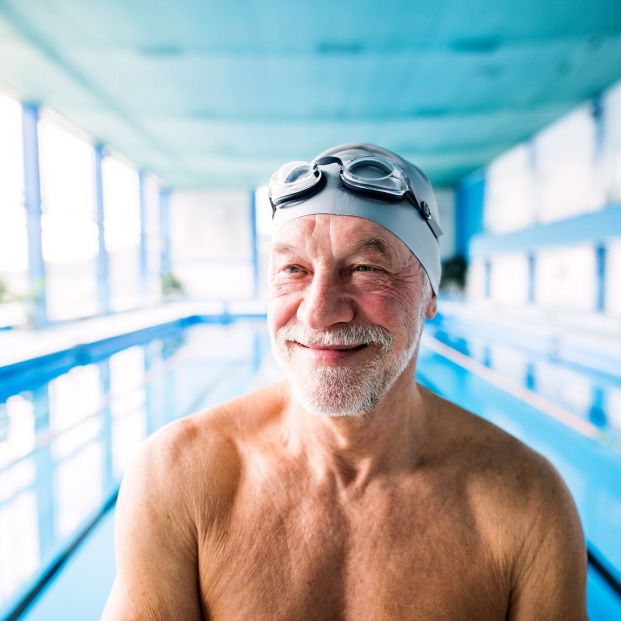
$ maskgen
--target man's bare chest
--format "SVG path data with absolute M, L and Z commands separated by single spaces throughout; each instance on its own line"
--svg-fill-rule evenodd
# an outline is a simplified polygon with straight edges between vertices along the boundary
M 274 496 L 247 498 L 225 527 L 205 535 L 198 553 L 201 589 L 212 619 L 462 619 L 503 619 L 508 595 L 508 577 L 489 550 L 467 506 L 454 497 L 448 500 L 428 495 L 415 502 L 393 493 L 375 495 L 345 508 L 322 497 L 291 493 L 284 497 Z

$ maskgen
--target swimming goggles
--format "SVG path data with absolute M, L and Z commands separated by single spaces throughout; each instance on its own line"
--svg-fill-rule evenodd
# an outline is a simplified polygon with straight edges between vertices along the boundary
M 429 204 L 425 201 L 418 201 L 407 174 L 394 162 L 382 156 L 374 155 L 347 160 L 334 156 L 327 156 L 316 159 L 312 163 L 296 161 L 282 165 L 272 176 L 269 185 L 269 197 L 272 208 L 272 216 L 286 203 L 303 199 L 318 193 L 326 185 L 326 178 L 319 167 L 337 163 L 340 168 L 339 174 L 342 186 L 348 191 L 365 195 L 387 201 L 409 200 L 429 227 L 436 240 L 444 233 L 433 216 Z

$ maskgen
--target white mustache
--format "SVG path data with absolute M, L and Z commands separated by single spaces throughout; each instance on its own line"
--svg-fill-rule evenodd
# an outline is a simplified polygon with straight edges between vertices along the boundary
M 329 331 L 314 331 L 301 327 L 282 327 L 276 334 L 279 344 L 285 345 L 286 341 L 294 341 L 304 345 L 327 346 L 342 346 L 349 347 L 372 344 L 379 344 L 384 351 L 389 349 L 392 345 L 394 338 L 390 332 L 381 326 L 370 326 L 352 325 L 337 327 Z

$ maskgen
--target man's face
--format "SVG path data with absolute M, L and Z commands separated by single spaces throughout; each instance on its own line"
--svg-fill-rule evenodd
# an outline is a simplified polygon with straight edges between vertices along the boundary
M 313 413 L 331 415 L 364 414 L 373 409 L 411 362 L 416 352 L 425 314 L 431 318 L 435 313 L 435 300 L 426 284 L 423 269 L 407 247 L 393 234 L 371 221 L 350 216 L 312 215 L 293 220 L 276 232 L 271 254 L 268 320 L 275 354 L 288 376 L 294 393 L 303 406 Z

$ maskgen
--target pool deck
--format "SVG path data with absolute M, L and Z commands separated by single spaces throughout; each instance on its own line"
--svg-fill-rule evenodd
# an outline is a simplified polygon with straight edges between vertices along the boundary
M 439 300 L 438 307 L 442 320 L 447 326 L 458 325 L 471 331 L 473 337 L 477 335 L 501 335 L 504 343 L 523 349 L 527 349 L 569 362 L 621 377 L 621 319 L 599 314 L 545 312 L 528 308 L 515 308 L 495 306 L 486 301 L 474 304 L 462 301 L 444 298 Z
M 245 316 L 261 316 L 265 314 L 264 304 L 260 302 L 211 303 L 176 302 L 148 308 L 123 312 L 58 324 L 37 330 L 25 328 L 18 328 L 0 331 L 0 369 L 79 346 L 101 341 L 118 336 L 177 321 L 191 316 L 210 317 L 222 320 L 228 317 Z
M 507 343 L 543 353 L 598 370 L 621 376 L 621 319 L 597 315 L 576 317 L 572 314 L 547 314 L 526 309 L 512 309 L 493 307 L 488 303 L 471 304 L 448 298 L 441 298 L 438 305 L 443 322 L 449 325 L 455 323 L 472 330 L 473 335 L 493 332 L 502 334 Z M 195 316 L 224 320 L 239 316 L 265 316 L 265 303 L 261 301 L 244 301 L 227 303 L 178 301 L 146 308 L 56 324 L 40 329 L 18 328 L 0 331 L 0 369 L 61 351 Z

